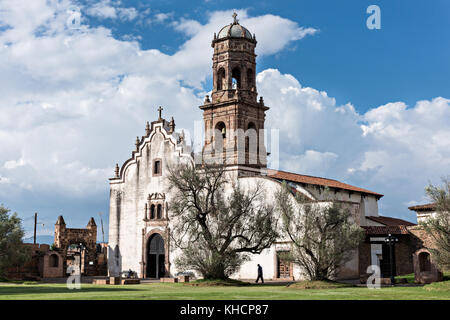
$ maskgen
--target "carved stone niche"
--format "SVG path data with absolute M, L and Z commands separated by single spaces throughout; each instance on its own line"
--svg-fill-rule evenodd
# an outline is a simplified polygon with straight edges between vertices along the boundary
M 165 200 L 165 193 L 157 193 L 148 194 L 147 201 L 145 204 L 144 211 L 144 220 L 147 225 L 164 225 L 168 222 L 167 208 L 168 206 Z

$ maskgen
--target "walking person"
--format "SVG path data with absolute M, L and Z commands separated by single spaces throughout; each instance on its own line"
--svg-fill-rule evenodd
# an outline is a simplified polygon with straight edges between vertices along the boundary
M 261 265 L 260 264 L 256 265 L 258 266 L 258 276 L 255 282 L 258 283 L 259 279 L 261 279 L 262 283 L 264 283 L 263 274 L 263 270 Z

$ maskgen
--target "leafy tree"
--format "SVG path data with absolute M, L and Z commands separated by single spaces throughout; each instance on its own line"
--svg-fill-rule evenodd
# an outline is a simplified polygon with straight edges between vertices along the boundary
M 281 212 L 282 222 L 282 230 L 292 242 L 292 251 L 282 254 L 283 258 L 294 262 L 301 266 L 311 280 L 330 280 L 336 275 L 342 265 L 351 259 L 353 250 L 358 247 L 364 236 L 364 231 L 357 225 L 351 221 L 351 214 L 349 210 L 344 208 L 338 203 L 334 202 L 328 203 L 311 201 L 299 193 L 292 194 L 292 189 L 286 184 L 277 192 L 276 197 L 277 206 Z
M 206 165 L 197 169 L 192 163 L 188 164 L 179 164 L 169 169 L 169 189 L 174 195 L 169 205 L 173 224 L 171 239 L 177 248 L 181 249 L 181 254 L 175 261 L 177 267 L 183 270 L 196 270 L 206 279 L 226 279 L 232 274 L 237 271 L 242 264 L 249 259 L 249 254 L 259 254 L 262 250 L 270 247 L 277 237 L 276 228 L 276 222 L 273 206 L 264 204 L 263 198 L 265 194 L 262 183 L 251 189 L 244 189 L 238 182 L 234 182 L 221 165 Z
M 428 196 L 435 204 L 436 208 L 436 215 L 424 222 L 424 227 L 428 234 L 433 238 L 435 246 L 434 248 L 429 248 L 432 255 L 433 260 L 441 270 L 445 271 L 450 270 L 450 178 L 443 178 L 443 186 L 434 186 L 430 184 L 425 190 Z
M 24 247 L 22 239 L 24 235 L 24 232 L 21 225 L 21 219 L 17 217 L 17 213 L 10 214 L 10 210 L 6 208 L 0 203 L 0 277 L 6 277 L 8 269 L 17 266 L 26 262 L 29 256 L 27 248 Z

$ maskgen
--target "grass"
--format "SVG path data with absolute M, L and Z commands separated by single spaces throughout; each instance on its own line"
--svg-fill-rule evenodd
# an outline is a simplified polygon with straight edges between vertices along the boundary
M 253 284 L 245 286 L 189 286 L 182 283 L 157 283 L 134 285 L 101 285 L 83 284 L 80 290 L 68 290 L 65 284 L 15 284 L 5 283 L 0 285 L 0 300 L 22 299 L 43 300 L 93 300 L 97 299 L 108 300 L 119 300 L 123 299 L 140 300 L 150 299 L 173 300 L 183 299 L 204 300 L 231 299 L 252 300 L 256 299 L 269 300 L 284 299 L 339 300 L 396 300 L 400 299 L 417 300 L 443 299 L 450 300 L 449 281 L 421 287 L 404 286 L 400 287 L 389 287 L 378 289 L 369 289 L 365 287 L 359 287 L 337 286 L 326 288 L 313 287 L 307 290 L 292 286 L 288 287 L 282 285 L 264 284 Z
M 184 283 L 185 285 L 198 286 L 211 286 L 209 287 L 218 286 L 246 286 L 251 285 L 247 282 L 240 281 L 238 280 L 232 279 L 220 280 L 222 279 L 214 280 L 199 279 L 194 281 Z
M 446 293 L 450 294 L 450 281 L 445 281 L 441 282 L 437 282 L 429 284 L 425 286 L 424 287 L 425 290 L 430 291 L 439 291 L 448 292 Z
M 397 283 L 400 283 L 402 279 L 405 279 L 406 281 L 406 283 L 415 283 L 415 277 L 414 273 L 409 274 L 400 276 L 396 276 L 395 279 Z
M 331 281 L 299 281 L 301 282 L 297 282 L 290 285 L 289 286 L 290 289 L 303 289 L 301 290 L 310 289 L 335 289 L 347 287 L 352 287 L 352 285 L 343 283 L 339 283 Z
M 398 284 L 402 279 L 406 279 L 406 283 L 415 283 L 415 277 L 414 273 L 409 274 L 400 276 L 396 276 L 395 278 Z M 443 280 L 445 281 L 450 280 L 450 272 L 444 272 L 443 276 Z

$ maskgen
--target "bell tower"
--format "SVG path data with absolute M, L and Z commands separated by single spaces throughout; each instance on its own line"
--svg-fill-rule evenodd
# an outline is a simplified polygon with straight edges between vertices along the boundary
M 202 106 L 205 131 L 205 144 L 203 150 L 203 161 L 221 161 L 228 166 L 236 167 L 241 175 L 248 175 L 259 174 L 262 168 L 266 168 L 267 154 L 264 143 L 264 129 L 265 113 L 269 108 L 265 106 L 262 97 L 257 101 L 256 78 L 256 58 L 255 49 L 257 41 L 246 28 L 239 24 L 236 13 L 234 13 L 232 23 L 223 27 L 218 34 L 214 34 L 212 45 L 214 49 L 213 59 L 213 87 L 211 98 L 207 95 Z

